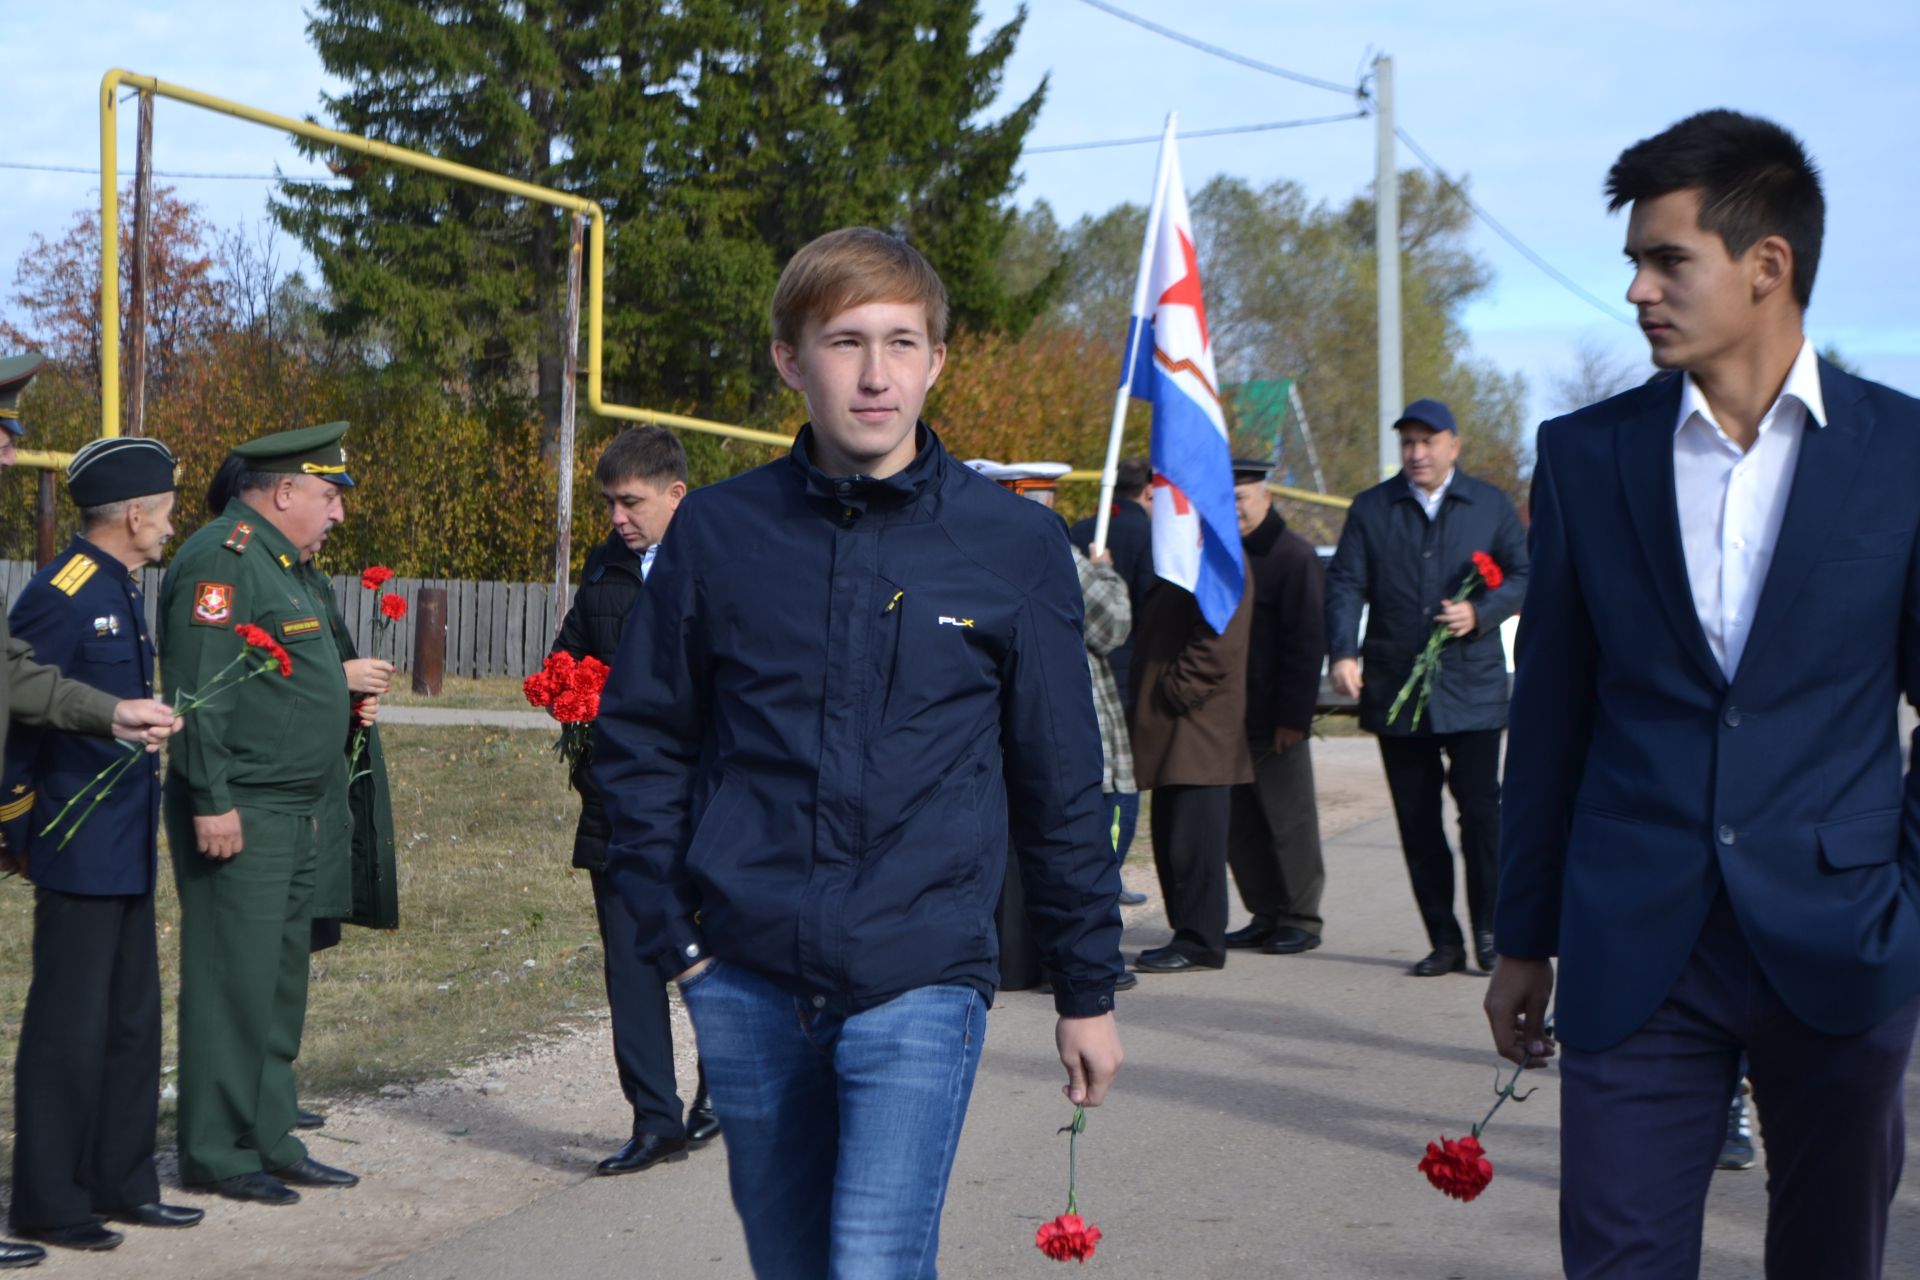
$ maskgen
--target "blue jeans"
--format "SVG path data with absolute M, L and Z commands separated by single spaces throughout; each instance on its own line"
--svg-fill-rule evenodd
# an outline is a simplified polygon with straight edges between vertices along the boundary
M 682 986 L 728 1153 L 731 1191 L 756 1276 L 764 1280 L 909 1280 L 935 1277 L 939 1225 L 947 1185 L 986 1031 L 986 1000 L 970 987 L 947 985 L 914 989 L 876 1008 L 848 1015 L 822 997 L 798 998 L 750 969 L 718 960 Z

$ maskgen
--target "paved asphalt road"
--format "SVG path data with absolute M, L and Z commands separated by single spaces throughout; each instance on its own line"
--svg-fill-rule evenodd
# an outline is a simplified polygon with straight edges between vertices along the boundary
M 1480 1011 L 1484 977 L 1410 978 L 1403 970 L 1424 951 L 1390 821 L 1374 821 L 1330 842 L 1326 947 L 1303 957 L 1236 956 L 1222 973 L 1147 978 L 1120 1006 L 1128 1060 L 1110 1103 L 1092 1114 L 1081 1147 L 1081 1207 L 1107 1234 L 1085 1274 L 1122 1278 L 1294 1277 L 1509 1280 L 1556 1275 L 1557 1072 L 1539 1072 L 1533 1101 L 1501 1110 L 1485 1139 L 1497 1176 L 1480 1201 L 1464 1206 L 1433 1192 L 1414 1168 L 1430 1137 L 1463 1133 L 1490 1102 L 1496 1063 Z M 684 1163 L 621 1179 L 586 1179 L 378 1273 L 396 1280 L 567 1280 L 574 1277 L 745 1277 L 745 1250 L 727 1198 L 724 1152 L 716 1146 Z M 1046 997 L 1012 993 L 996 1007 L 952 1183 L 942 1236 L 941 1275 L 952 1278 L 1062 1275 L 1031 1243 L 1038 1224 L 1064 1209 L 1067 1145 L 1054 1131 L 1068 1119 Z M 1759 1276 L 1764 1173 L 1717 1174 L 1708 1213 L 1706 1276 Z M 1911 1177 L 1897 1204 L 1887 1276 L 1920 1276 L 1920 1189 Z M 1129 953 L 1166 939 L 1159 919 L 1129 931 Z M 1920 1100 L 1920 1068 L 1908 1073 L 1909 1104 Z

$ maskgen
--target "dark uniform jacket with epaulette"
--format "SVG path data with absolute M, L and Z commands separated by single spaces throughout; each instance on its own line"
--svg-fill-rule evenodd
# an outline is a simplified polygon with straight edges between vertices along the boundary
M 0 821 L 11 849 L 27 854 L 29 878 L 39 887 L 81 896 L 144 895 L 154 889 L 159 825 L 158 757 L 142 754 L 115 782 L 76 829 L 70 823 L 94 798 L 89 783 L 105 769 L 126 759 L 130 748 L 111 739 L 42 728 L 16 727 L 6 743 L 4 774 L 0 776 Z M 144 598 L 135 580 L 120 561 L 77 535 L 65 552 L 40 571 L 21 592 L 9 613 L 12 635 L 30 644 L 40 661 L 119 700 L 152 697 L 155 656 L 144 619 Z M 81 792 L 87 793 L 50 836 L 37 835 Z M 68 830 L 74 832 L 63 848 L 60 841 Z
M 174 699 L 209 688 L 245 646 L 234 629 L 244 622 L 259 626 L 288 650 L 294 668 L 288 677 L 272 673 L 245 680 L 192 711 L 170 749 L 170 785 L 184 785 L 195 816 L 220 815 L 241 806 L 299 814 L 316 814 L 340 766 L 350 719 L 349 694 L 326 605 L 300 570 L 300 550 L 242 500 L 235 498 L 223 513 L 189 538 L 172 559 L 161 588 L 159 651 L 164 680 Z

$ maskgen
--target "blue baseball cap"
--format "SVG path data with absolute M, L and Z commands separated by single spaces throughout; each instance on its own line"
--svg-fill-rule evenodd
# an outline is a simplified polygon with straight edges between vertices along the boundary
M 1409 404 L 1394 425 L 1395 430 L 1410 423 L 1421 425 L 1437 431 L 1446 431 L 1458 435 L 1459 431 L 1451 411 L 1446 404 L 1436 399 L 1422 398 Z

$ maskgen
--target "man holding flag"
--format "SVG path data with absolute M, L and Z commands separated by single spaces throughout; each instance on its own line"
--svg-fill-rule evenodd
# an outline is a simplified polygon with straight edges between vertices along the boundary
M 1128 394 L 1152 403 L 1153 557 L 1158 579 L 1136 624 L 1130 715 L 1138 787 L 1155 789 L 1151 829 L 1156 866 L 1174 935 L 1171 944 L 1142 953 L 1137 968 L 1155 974 L 1224 965 L 1227 909 L 1226 850 L 1231 787 L 1255 776 L 1243 729 L 1251 610 L 1237 521 L 1231 457 L 1206 320 L 1195 242 L 1174 143 L 1175 117 L 1168 118 L 1131 316 L 1126 372 L 1118 389 L 1094 545 L 1103 549 Z

